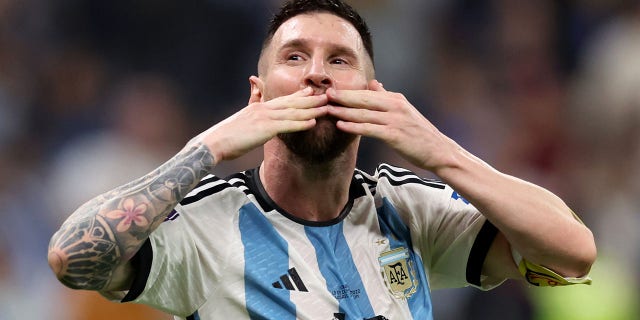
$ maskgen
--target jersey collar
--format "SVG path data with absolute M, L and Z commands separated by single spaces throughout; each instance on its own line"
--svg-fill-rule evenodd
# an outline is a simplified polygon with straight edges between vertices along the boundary
M 280 207 L 267 193 L 259 177 L 259 167 L 247 171 L 248 179 L 248 186 L 249 188 L 255 196 L 259 204 L 264 210 L 266 212 L 274 210 L 291 220 L 302 225 L 318 227 L 335 225 L 343 220 L 350 212 L 355 199 L 365 194 L 365 191 L 361 180 L 359 182 L 354 173 L 350 184 L 348 201 L 340 213 L 336 218 L 326 221 L 319 222 L 306 220 L 293 215 Z

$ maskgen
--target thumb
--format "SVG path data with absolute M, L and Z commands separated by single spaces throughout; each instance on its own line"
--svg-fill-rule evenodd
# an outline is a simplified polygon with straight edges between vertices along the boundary
M 292 96 L 303 97 L 307 96 L 313 93 L 313 88 L 307 86 L 292 94 Z

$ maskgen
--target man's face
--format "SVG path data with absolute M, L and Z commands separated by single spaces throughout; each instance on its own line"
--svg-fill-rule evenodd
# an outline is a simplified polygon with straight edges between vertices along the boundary
M 316 94 L 321 94 L 331 87 L 338 89 L 366 89 L 368 80 L 373 77 L 372 63 L 365 51 L 362 41 L 356 29 L 348 21 L 328 13 L 301 14 L 288 20 L 279 27 L 262 56 L 259 68 L 262 85 L 261 90 L 264 101 L 290 94 L 308 86 L 313 88 Z M 341 154 L 356 137 L 337 130 L 335 123 L 336 119 L 326 118 L 317 119 L 317 125 L 312 129 L 307 131 L 278 135 L 291 151 L 306 160 L 314 162 L 324 162 Z

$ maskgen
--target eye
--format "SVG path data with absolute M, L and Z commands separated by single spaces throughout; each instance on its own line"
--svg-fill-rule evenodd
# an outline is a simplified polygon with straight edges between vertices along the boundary
M 287 56 L 287 60 L 292 61 L 298 61 L 302 60 L 302 56 L 298 54 L 291 54 Z
M 335 58 L 330 61 L 331 64 L 337 64 L 341 65 L 343 64 L 347 64 L 347 61 L 341 58 Z

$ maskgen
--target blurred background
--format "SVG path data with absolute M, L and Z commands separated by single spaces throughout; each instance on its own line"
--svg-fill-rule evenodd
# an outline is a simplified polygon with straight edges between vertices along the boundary
M 564 198 L 594 232 L 600 253 L 592 271 L 593 285 L 563 288 L 535 288 L 511 281 L 488 293 L 469 288 L 434 291 L 435 319 L 640 319 L 640 231 L 640 138 L 640 0 L 354 0 L 350 2 L 367 19 L 374 36 L 377 76 L 387 90 L 401 92 L 447 135 L 500 170 L 540 184 Z M 0 0 L 0 257 L 0 319 L 170 319 L 167 315 L 136 305 L 120 305 L 108 302 L 94 293 L 68 290 L 58 283 L 46 264 L 48 239 L 70 213 L 88 198 L 146 173 L 170 158 L 193 136 L 245 106 L 249 92 L 248 76 L 254 74 L 266 22 L 280 2 L 275 0 L 89 1 Z M 359 166 L 371 171 L 380 160 L 405 166 L 386 146 L 364 139 Z M 259 165 L 259 150 L 217 169 L 221 175 Z

